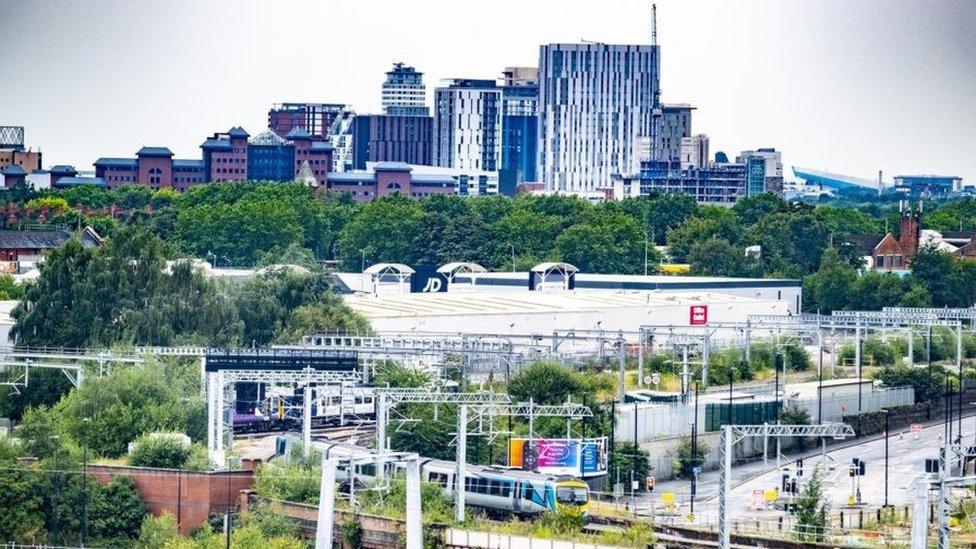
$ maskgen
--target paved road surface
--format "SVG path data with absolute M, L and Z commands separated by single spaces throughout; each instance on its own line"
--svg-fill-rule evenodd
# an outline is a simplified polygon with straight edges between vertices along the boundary
M 852 486 L 848 471 L 853 458 L 858 457 L 866 462 L 866 475 L 860 478 L 861 501 L 869 506 L 876 507 L 884 504 L 884 436 L 868 438 L 863 442 L 827 450 L 827 472 L 824 478 L 824 489 L 835 509 L 845 505 L 852 492 Z M 924 472 L 925 458 L 937 458 L 944 431 L 943 423 L 926 426 L 917 437 L 907 428 L 892 430 L 889 440 L 889 467 L 888 504 L 897 506 L 909 503 L 913 495 L 908 488 L 913 479 Z M 753 491 L 779 488 L 783 472 L 793 472 L 796 455 L 784 457 L 781 469 L 776 469 L 775 460 L 770 459 L 768 466 L 764 466 L 762 460 L 743 464 L 733 468 L 732 512 L 738 517 L 782 514 L 774 511 L 751 511 L 749 507 L 753 499 Z M 709 471 L 700 476 L 694 512 L 699 515 L 717 515 L 718 471 Z M 661 492 L 674 491 L 678 502 L 686 502 L 689 498 L 690 484 L 687 480 L 660 482 L 652 494 L 638 497 L 638 507 L 649 506 L 654 501 L 660 502 Z M 976 444 L 976 416 L 970 416 L 963 419 L 963 440 Z M 803 452 L 805 481 L 821 458 L 819 450 Z

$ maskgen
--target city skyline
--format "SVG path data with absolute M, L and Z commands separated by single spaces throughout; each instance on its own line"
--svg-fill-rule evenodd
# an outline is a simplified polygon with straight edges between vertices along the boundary
M 239 125 L 256 135 L 265 129 L 267 107 L 282 101 L 345 102 L 363 113 L 380 113 L 380 85 L 395 60 L 424 72 L 429 106 L 434 90 L 446 77 L 499 78 L 504 66 L 537 66 L 541 44 L 579 42 L 581 38 L 620 44 L 650 43 L 650 2 L 616 2 L 616 9 L 593 13 L 584 2 L 559 3 L 559 18 L 552 17 L 553 3 L 537 3 L 463 16 L 441 1 L 414 5 L 308 5 L 306 9 L 253 4 L 234 9 L 234 21 L 220 17 L 233 8 L 224 3 L 200 5 L 188 3 L 114 5 L 97 1 L 80 7 L 62 2 L 4 3 L 0 28 L 15 47 L 0 50 L 0 68 L 11 70 L 0 88 L 0 122 L 27 127 L 27 144 L 44 150 L 44 165 L 69 164 L 86 171 L 99 156 L 130 155 L 143 145 L 168 146 L 179 157 L 197 157 L 204 136 Z M 886 180 L 899 173 L 938 173 L 961 175 L 970 185 L 976 177 L 976 164 L 965 145 L 976 142 L 976 102 L 966 95 L 976 81 L 975 60 L 964 51 L 976 33 L 976 13 L 960 1 L 929 4 L 890 1 L 879 14 L 874 3 L 676 2 L 658 1 L 662 101 L 691 103 L 696 109 L 693 132 L 709 134 L 713 150 L 735 156 L 739 151 L 771 145 L 784 152 L 784 166 L 798 165 L 872 178 L 883 168 Z M 419 31 L 430 39 L 403 38 Z M 363 24 L 376 26 L 368 32 L 356 32 Z

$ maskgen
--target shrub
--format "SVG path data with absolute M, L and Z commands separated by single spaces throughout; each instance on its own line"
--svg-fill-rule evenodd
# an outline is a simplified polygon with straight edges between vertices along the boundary
M 691 478 L 694 466 L 704 466 L 706 457 L 709 450 L 707 444 L 700 440 L 697 441 L 696 451 L 693 453 L 691 439 L 686 439 L 680 443 L 677 449 L 677 458 L 674 464 L 674 468 L 677 472 L 678 476 L 685 478 Z
M 175 469 L 181 469 L 186 465 L 192 454 L 190 447 L 184 447 L 180 441 L 174 438 L 155 435 L 145 435 L 137 439 L 134 449 L 128 458 L 129 465 L 145 467 L 153 467 Z

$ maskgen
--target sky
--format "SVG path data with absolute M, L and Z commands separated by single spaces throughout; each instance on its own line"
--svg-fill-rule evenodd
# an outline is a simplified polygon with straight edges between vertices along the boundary
M 87 171 L 100 156 L 132 156 L 143 145 L 169 146 L 179 158 L 200 158 L 199 146 L 208 135 L 240 124 L 254 136 L 266 128 L 268 106 L 287 101 L 350 103 L 360 112 L 379 112 L 380 86 L 393 61 L 404 61 L 425 73 L 429 102 L 439 80 L 454 77 L 497 78 L 505 66 L 537 65 L 539 44 L 588 40 L 612 43 L 650 42 L 650 2 L 631 0 L 509 0 L 317 1 L 195 0 L 151 1 L 0 0 L 0 125 L 25 125 L 27 144 L 43 151 L 44 165 L 69 164 Z M 935 173 L 961 176 L 970 184 L 976 183 L 976 6 L 972 0 L 658 0 L 658 41 L 662 48 L 662 100 L 694 104 L 693 132 L 709 134 L 712 152 L 774 147 L 783 151 L 784 168 L 794 165 L 871 178 L 883 169 L 886 181 L 896 174 Z

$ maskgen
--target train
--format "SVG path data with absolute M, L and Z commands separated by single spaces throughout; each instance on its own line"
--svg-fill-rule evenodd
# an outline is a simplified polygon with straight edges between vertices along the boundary
M 589 506 L 589 486 L 582 480 L 572 476 L 560 476 L 495 466 L 467 465 L 463 484 L 466 504 L 482 509 L 486 514 L 499 515 L 536 516 L 565 507 L 572 507 L 580 510 L 586 517 Z M 421 480 L 439 485 L 448 497 L 453 498 L 455 491 L 461 483 L 456 482 L 455 462 L 426 458 L 421 458 L 420 465 Z M 345 443 L 331 441 L 315 440 L 315 449 L 322 452 L 323 458 L 345 458 L 371 453 L 373 450 Z M 293 437 L 281 436 L 276 441 L 276 456 L 290 457 L 294 445 L 301 442 Z M 371 481 L 375 473 L 371 466 L 357 470 L 356 480 Z M 344 485 L 349 483 L 348 474 L 340 471 L 338 478 Z
M 233 421 L 234 434 L 238 434 L 302 430 L 303 395 L 271 394 L 265 398 L 259 406 L 250 411 L 235 410 Z M 374 397 L 370 395 L 347 395 L 342 397 L 335 395 L 313 399 L 311 408 L 313 428 L 318 428 L 339 425 L 344 415 L 346 419 L 375 419 Z M 345 400 L 344 409 L 346 413 L 340 414 L 340 398 Z

